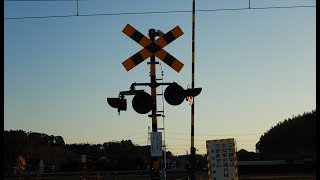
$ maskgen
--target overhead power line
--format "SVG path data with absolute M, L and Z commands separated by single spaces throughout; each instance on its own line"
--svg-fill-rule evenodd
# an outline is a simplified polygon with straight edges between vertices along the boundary
M 3 0 L 6 2 L 47 2 L 52 1 L 50 2 L 58 1 L 56 2 L 61 1 L 75 1 L 73 2 L 78 1 L 85 1 L 83 0 Z
M 106 13 L 86 14 L 79 14 L 63 15 L 59 15 L 39 16 L 33 16 L 13 17 L 8 17 L 3 19 L 7 20 L 11 20 L 28 19 L 33 19 L 54 18 L 58 18 L 75 17 L 79 16 L 83 17 L 88 16 L 86 17 L 93 16 L 110 16 L 131 15 L 136 15 L 157 14 L 162 14 L 183 13 L 190 13 L 193 11 L 189 10 L 175 10 L 171 11 L 156 11 L 134 12 L 130 12 L 110 13 Z M 233 8 L 213 9 L 200 9 L 195 11 L 198 12 L 208 12 L 227 11 L 232 11 L 249 10 L 253 10 L 274 9 L 279 9 L 300 8 L 313 8 L 317 6 L 313 5 L 308 5 L 306 6 L 284 6 L 264 7 L 257 7 L 237 8 Z

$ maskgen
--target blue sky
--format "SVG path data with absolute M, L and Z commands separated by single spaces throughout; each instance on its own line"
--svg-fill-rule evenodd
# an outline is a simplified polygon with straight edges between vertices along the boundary
M 128 110 L 119 116 L 116 110 L 107 105 L 106 97 L 118 97 L 119 91 L 128 90 L 132 82 L 150 82 L 147 60 L 127 73 L 121 63 L 141 49 L 141 46 L 121 32 L 128 23 L 147 36 L 148 30 L 152 28 L 166 33 L 179 24 L 184 34 L 163 49 L 168 52 L 185 64 L 179 74 L 160 61 L 164 74 L 164 82 L 176 82 L 185 88 L 191 84 L 191 50 L 192 12 L 179 13 L 127 15 L 26 19 L 15 20 L 5 19 L 4 24 L 4 130 L 21 129 L 25 131 L 41 132 L 52 135 L 61 135 L 67 143 L 100 143 L 130 139 L 136 144 L 143 145 L 147 144 L 148 126 L 152 126 L 150 117 L 136 113 L 131 106 L 132 97 L 128 97 Z M 261 135 L 279 122 L 296 115 L 314 110 L 316 103 L 316 8 L 271 9 L 227 11 L 196 12 L 195 60 L 195 86 L 203 88 L 202 92 L 195 100 L 195 145 L 199 153 L 205 153 L 205 140 L 225 138 L 235 138 L 238 150 L 243 148 L 255 152 L 255 146 Z M 145 0 L 134 1 L 128 0 L 80 0 L 78 8 L 79 14 L 96 14 L 165 11 L 192 11 L 192 1 L 178 0 L 149 1 Z M 171 106 L 165 102 L 165 140 L 168 148 L 175 154 L 185 154 L 190 148 L 191 107 L 186 101 L 178 106 Z M 75 15 L 77 11 L 76 1 L 22 2 L 5 1 L 4 18 L 15 17 Z M 202 1 L 196 0 L 196 10 L 243 8 L 248 7 L 248 0 L 224 0 Z M 316 5 L 314 0 L 251 0 L 251 7 L 292 6 Z M 158 128 L 163 126 L 163 119 L 158 117 Z M 158 102 L 159 111 L 162 107 L 162 100 L 159 96 Z M 157 66 L 157 75 L 160 79 L 160 66 Z M 141 86 L 149 93 L 150 88 Z M 158 93 L 163 90 L 159 86 Z

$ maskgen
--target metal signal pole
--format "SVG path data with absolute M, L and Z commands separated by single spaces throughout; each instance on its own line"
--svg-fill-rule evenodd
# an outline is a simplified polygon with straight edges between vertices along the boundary
M 193 102 L 191 106 L 191 146 L 190 150 L 191 154 L 191 180 L 194 180 L 195 178 L 195 156 L 194 137 L 194 113 L 195 97 L 193 97 Z M 195 53 L 194 55 L 195 49 L 195 0 L 193 0 L 192 5 L 192 89 L 194 88 L 195 76 L 194 78 L 195 70 L 195 64 L 194 66 L 195 58 Z
M 151 90 L 151 94 L 153 101 L 153 106 L 151 118 L 152 118 L 152 132 L 157 132 L 157 105 L 156 101 L 157 97 L 156 89 L 157 85 L 156 78 L 156 72 L 155 63 L 156 65 L 155 57 L 153 54 L 150 58 L 150 68 Z M 160 177 L 159 171 L 160 167 L 160 165 L 158 157 L 151 157 L 151 179 L 159 179 Z M 155 30 L 156 29 L 149 29 L 149 36 L 151 41 L 155 41 L 155 37 L 157 34 Z

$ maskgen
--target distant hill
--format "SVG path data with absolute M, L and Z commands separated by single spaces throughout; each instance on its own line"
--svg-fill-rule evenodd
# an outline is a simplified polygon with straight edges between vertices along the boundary
M 256 149 L 262 159 L 282 159 L 286 160 L 307 159 L 312 159 L 315 163 L 316 151 L 316 110 L 306 113 L 302 115 L 294 116 L 279 123 L 275 126 L 270 129 L 261 136 L 259 141 L 256 145 Z

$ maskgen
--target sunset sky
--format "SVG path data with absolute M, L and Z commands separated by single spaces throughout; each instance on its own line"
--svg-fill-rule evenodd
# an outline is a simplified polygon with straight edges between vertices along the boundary
M 150 82 L 148 59 L 127 73 L 121 63 L 140 50 L 141 46 L 121 32 L 128 23 L 148 37 L 148 30 L 152 28 L 166 33 L 176 26 L 180 26 L 184 34 L 164 48 L 168 52 L 185 64 L 179 74 L 158 59 L 161 65 L 157 67 L 157 78 L 161 78 L 161 67 L 164 72 L 163 82 L 176 82 L 185 88 L 191 85 L 191 73 L 192 1 L 180 0 L 171 1 L 137 0 L 79 0 L 78 9 L 76 1 L 15 1 L 5 0 L 4 8 L 4 130 L 22 130 L 62 136 L 66 143 L 87 143 L 94 144 L 131 139 L 136 145 L 146 145 L 148 141 L 148 126 L 151 126 L 151 119 L 147 114 L 143 115 L 136 113 L 131 106 L 132 96 L 127 97 L 128 109 L 120 114 L 106 103 L 107 97 L 117 97 L 120 91 L 129 90 L 131 83 Z M 255 145 L 262 134 L 278 123 L 294 116 L 315 110 L 316 106 L 316 8 L 303 6 L 315 6 L 316 0 L 251 0 L 250 5 L 252 9 L 248 9 L 248 0 L 196 0 L 195 54 L 195 87 L 202 87 L 202 92 L 195 100 L 195 145 L 198 153 L 204 154 L 206 141 L 224 138 L 235 138 L 238 150 L 243 149 L 255 152 Z M 186 154 L 190 149 L 191 107 L 185 100 L 180 106 L 172 106 L 164 101 L 165 142 L 168 149 L 176 155 Z M 163 105 L 162 98 L 158 97 L 158 110 L 162 110 Z M 163 119 L 158 117 L 158 127 L 163 127 Z M 137 87 L 150 93 L 150 87 Z M 293 7 L 291 8 L 266 8 L 268 7 Z M 162 93 L 161 85 L 156 91 Z M 77 14 L 81 16 L 67 16 Z

